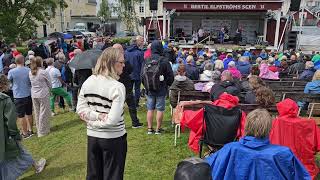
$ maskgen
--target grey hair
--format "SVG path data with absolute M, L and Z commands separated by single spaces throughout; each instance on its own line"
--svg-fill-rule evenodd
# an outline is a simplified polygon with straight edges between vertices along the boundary
M 257 109 L 255 110 L 254 110 L 247 115 L 245 126 L 245 135 L 248 136 L 253 136 L 257 138 L 263 139 L 268 137 L 271 129 L 272 127 L 272 118 L 269 113 L 266 109 Z
M 209 63 L 205 64 L 204 70 L 208 70 L 212 71 L 213 69 L 213 64 L 212 63 Z
M 53 64 L 54 63 L 54 59 L 52 58 L 47 58 L 46 61 L 47 65 L 49 66 Z

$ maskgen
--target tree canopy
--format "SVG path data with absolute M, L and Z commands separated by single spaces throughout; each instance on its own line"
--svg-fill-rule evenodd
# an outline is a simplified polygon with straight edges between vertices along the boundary
M 1 0 L 0 11 L 0 37 L 4 37 L 8 41 L 15 41 L 18 37 L 24 39 L 32 35 L 36 30 L 37 26 L 37 22 L 41 22 L 46 23 L 51 18 L 55 16 L 55 11 L 57 7 L 64 6 L 66 7 L 67 5 L 64 0 Z
M 108 0 L 102 0 L 100 6 L 100 8 L 97 15 L 101 20 L 103 23 L 108 21 L 111 17 L 112 9 L 112 5 L 111 8 L 108 2 Z

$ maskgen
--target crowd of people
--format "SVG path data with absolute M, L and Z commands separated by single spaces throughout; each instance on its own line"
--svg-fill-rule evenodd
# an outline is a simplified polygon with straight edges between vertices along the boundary
M 165 133 L 162 124 L 166 107 L 166 97 L 169 97 L 171 107 L 176 108 L 178 103 L 177 98 L 179 91 L 202 91 L 210 93 L 210 101 L 215 105 L 229 107 L 231 102 L 236 107 L 239 103 L 250 104 L 258 104 L 260 108 L 265 108 L 275 105 L 275 97 L 271 89 L 265 84 L 264 80 L 275 80 L 293 75 L 297 78 L 309 81 L 306 86 L 304 92 L 312 94 L 320 94 L 320 52 L 314 53 L 310 56 L 298 51 L 288 50 L 281 52 L 263 50 L 258 54 L 252 50 L 232 50 L 220 51 L 205 49 L 200 49 L 197 53 L 194 49 L 186 50 L 180 49 L 167 42 L 155 41 L 148 45 L 147 49 L 143 50 L 144 42 L 143 37 L 137 36 L 131 41 L 129 46 L 114 44 L 109 40 L 104 43 L 97 43 L 84 47 L 79 43 L 73 43 L 70 47 L 65 49 L 64 40 L 58 39 L 56 46 L 48 47 L 44 44 L 30 43 L 29 50 L 26 56 L 22 55 L 17 49 L 15 44 L 6 45 L 1 42 L 0 53 L 0 70 L 1 74 L 0 93 L 0 106 L 4 116 L 0 125 L 1 131 L 1 142 L 5 142 L 0 150 L 0 171 L 3 177 L 9 177 L 11 171 L 7 166 L 16 166 L 19 170 L 12 176 L 19 177 L 27 167 L 34 165 L 37 172 L 41 172 L 45 165 L 45 159 L 35 162 L 20 143 L 21 137 L 26 139 L 36 134 L 39 138 L 50 134 L 50 117 L 56 115 L 56 103 L 66 111 L 73 111 L 77 113 L 87 126 L 88 143 L 87 172 L 87 179 L 123 179 L 124 168 L 127 151 L 127 136 L 124 120 L 124 102 L 128 105 L 129 113 L 132 123 L 132 128 L 142 128 L 143 124 L 137 116 L 137 111 L 142 104 L 139 99 L 145 95 L 147 112 L 146 117 L 148 135 Z M 223 174 L 231 178 L 236 177 L 242 173 L 237 171 L 227 172 L 229 168 L 221 168 L 232 161 L 243 161 L 241 154 L 254 154 L 247 158 L 247 167 L 259 154 L 269 154 L 261 157 L 261 161 L 280 156 L 286 156 L 286 162 L 282 161 L 284 170 L 277 166 L 278 161 L 267 164 L 270 177 L 282 177 L 287 180 L 295 177 L 301 179 L 315 176 L 314 172 L 309 174 L 297 152 L 292 153 L 289 148 L 271 145 L 268 139 L 270 131 L 273 133 L 271 117 L 266 110 L 258 109 L 243 117 L 243 127 L 239 129 L 239 142 L 227 145 L 207 159 L 212 171 L 212 179 L 223 179 Z M 94 68 L 90 69 L 76 69 L 68 64 L 75 58 L 91 48 L 103 50 Z M 238 156 L 228 162 L 225 157 L 235 152 Z M 33 133 L 33 120 L 35 123 L 37 132 Z M 258 148 L 257 152 L 251 152 L 258 147 L 264 147 L 263 151 Z M 141 93 L 141 82 L 144 87 L 145 93 Z M 156 128 L 152 127 L 155 114 Z M 250 177 L 258 177 L 251 171 Z M 286 145 L 283 141 L 275 144 Z M 15 121 L 17 121 L 21 134 L 20 134 Z M 25 163 L 23 168 L 19 160 Z M 9 146 L 15 146 L 11 151 Z M 234 169 L 239 165 L 233 164 Z M 13 159 L 17 161 L 7 161 Z

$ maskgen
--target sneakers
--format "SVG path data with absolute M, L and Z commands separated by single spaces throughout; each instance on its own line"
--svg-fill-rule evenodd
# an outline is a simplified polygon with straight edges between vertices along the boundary
M 161 128 L 155 131 L 156 136 L 157 135 L 159 135 L 165 131 Z
M 32 131 L 28 131 L 27 134 L 31 136 L 35 135 L 34 134 L 34 132 Z
M 143 123 L 138 123 L 134 125 L 132 125 L 132 128 L 136 129 L 137 128 L 141 128 L 143 125 Z
M 147 134 L 150 135 L 154 133 L 155 132 L 152 128 L 148 128 Z
M 46 159 L 42 158 L 40 160 L 34 164 L 35 172 L 37 174 L 41 172 L 42 172 L 45 167 L 46 163 Z
M 165 131 L 161 128 L 155 131 L 153 130 L 155 129 L 150 128 L 152 129 L 148 128 L 147 134 L 150 135 L 154 133 L 154 134 L 159 135 Z
M 53 111 L 51 114 L 51 116 L 55 116 L 56 115 Z
M 32 135 L 31 136 L 28 132 L 27 134 L 21 134 L 21 135 L 23 139 L 27 139 L 31 137 Z

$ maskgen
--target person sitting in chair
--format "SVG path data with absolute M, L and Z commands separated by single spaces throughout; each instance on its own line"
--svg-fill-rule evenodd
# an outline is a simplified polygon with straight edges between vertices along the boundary
M 238 141 L 240 142 L 234 142 L 224 145 L 223 148 L 206 158 L 206 160 L 211 167 L 212 173 L 212 179 L 218 180 L 221 179 L 245 179 L 249 180 L 270 179 L 310 179 L 310 175 L 305 168 L 288 147 L 280 146 L 271 144 L 268 137 L 272 126 L 272 118 L 266 109 L 257 109 L 248 114 L 245 127 L 245 136 Z
M 290 148 L 297 157 L 304 165 L 312 177 L 312 179 L 316 179 L 317 174 L 319 173 L 319 169 L 316 164 L 315 158 L 315 154 L 320 151 L 320 132 L 315 121 L 312 119 L 303 118 L 298 116 L 299 107 L 296 102 L 289 98 L 277 103 L 277 108 L 279 115 L 272 123 L 272 127 L 269 138 L 271 143 L 274 144 L 286 146 Z

